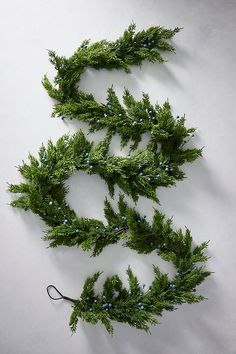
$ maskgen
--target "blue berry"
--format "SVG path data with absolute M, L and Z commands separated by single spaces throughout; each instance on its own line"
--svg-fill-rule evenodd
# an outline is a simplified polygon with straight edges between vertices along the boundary
M 144 308 L 143 304 L 140 308 L 142 311 Z
M 126 221 L 127 219 L 127 217 L 126 216 L 122 216 L 122 220 Z
M 107 115 L 108 114 L 104 113 L 104 117 L 107 117 Z
M 49 201 L 49 205 L 52 205 L 54 203 L 51 201 Z
M 141 306 L 143 304 L 139 302 L 138 305 Z
M 141 172 L 140 171 L 139 176 L 143 176 L 143 173 Z

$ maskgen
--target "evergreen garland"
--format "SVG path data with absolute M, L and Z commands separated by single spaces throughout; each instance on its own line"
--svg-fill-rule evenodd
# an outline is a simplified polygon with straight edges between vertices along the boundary
M 144 164 L 148 169 L 155 168 L 152 160 L 144 159 L 149 151 L 142 151 L 131 157 L 120 157 L 108 155 L 109 139 L 107 138 L 96 146 L 89 142 L 81 131 L 71 137 L 67 135 L 60 138 L 55 145 L 49 140 L 47 148 L 43 145 L 39 151 L 39 160 L 29 154 L 30 164 L 23 163 L 19 170 L 26 181 L 17 185 L 13 184 L 9 185 L 9 190 L 14 193 L 21 193 L 19 198 L 11 202 L 12 206 L 31 210 L 42 218 L 49 227 L 45 234 L 44 239 L 50 242 L 50 247 L 56 247 L 60 245 L 81 247 L 85 251 L 92 251 L 93 256 L 97 255 L 108 245 L 122 240 L 125 246 L 135 250 L 139 253 L 150 253 L 155 250 L 162 258 L 173 263 L 177 270 L 175 278 L 170 281 L 167 274 L 162 274 L 155 265 L 154 270 L 154 280 L 147 292 L 143 290 L 129 267 L 127 271 L 130 289 L 126 289 L 117 275 L 106 279 L 102 293 L 95 296 L 94 286 L 100 272 L 96 273 L 85 282 L 84 289 L 79 300 L 73 300 L 74 309 L 71 316 L 70 325 L 71 329 L 75 332 L 79 317 L 94 324 L 100 320 L 111 334 L 113 330 L 110 320 L 114 320 L 127 323 L 138 328 L 148 331 L 151 324 L 157 323 L 154 315 L 161 314 L 163 310 L 174 310 L 175 305 L 186 302 L 191 303 L 202 301 L 204 297 L 195 293 L 195 287 L 203 281 L 210 274 L 203 266 L 197 267 L 196 262 L 206 262 L 208 257 L 203 254 L 203 250 L 207 247 L 207 242 L 193 248 L 192 239 L 188 228 L 184 234 L 181 229 L 176 231 L 172 229 L 170 219 L 166 220 L 159 210 L 155 210 L 151 226 L 134 208 L 129 208 L 122 195 L 119 198 L 117 214 L 112 208 L 108 200 L 105 201 L 104 213 L 107 221 L 106 225 L 98 219 L 79 218 L 66 202 L 66 196 L 68 189 L 65 183 L 69 176 L 78 169 L 82 169 L 88 173 L 99 173 L 107 182 L 106 175 L 107 171 L 122 171 L 120 180 L 125 182 L 139 162 Z M 141 194 L 137 192 L 137 182 L 128 180 L 127 184 L 119 182 L 114 176 L 114 180 L 128 195 L 131 187 L 135 187 L 131 195 L 136 199 Z M 159 170 L 164 169 L 164 176 L 169 182 L 167 168 L 158 160 Z M 150 187 L 150 181 L 146 178 L 146 185 L 142 186 L 144 191 Z M 148 196 L 154 199 L 153 188 Z M 138 177 L 139 178 L 147 177 L 145 173 Z M 153 156 L 157 158 L 163 157 L 157 154 Z M 127 175 L 121 176 L 125 170 Z M 109 162 L 103 162 L 110 158 Z M 136 170 L 134 177 L 138 175 Z
M 42 146 L 39 152 L 39 161 L 30 154 L 29 156 L 30 164 L 23 163 L 19 170 L 23 177 L 27 179 L 32 188 L 27 187 L 25 183 L 20 185 L 10 185 L 11 192 L 28 194 L 28 198 L 20 198 L 20 200 L 12 203 L 13 206 L 21 206 L 27 209 L 31 209 L 42 217 L 45 216 L 40 213 L 44 209 L 39 206 L 39 211 L 34 208 L 36 198 L 35 191 L 38 191 L 39 196 L 45 195 L 46 200 L 50 198 L 57 200 L 61 203 L 64 189 L 63 184 L 70 174 L 76 170 L 81 169 L 91 174 L 97 173 L 104 179 L 112 196 L 114 193 L 114 185 L 116 184 L 128 195 L 130 195 L 136 202 L 139 196 L 145 196 L 158 202 L 155 189 L 159 186 L 166 186 L 174 185 L 176 181 L 184 178 L 185 174 L 179 167 L 186 162 L 191 162 L 201 155 L 201 149 L 185 149 L 186 138 L 192 136 L 193 128 L 186 129 L 184 125 L 185 119 L 183 118 L 175 120 L 168 109 L 167 113 L 162 115 L 161 122 L 157 124 L 156 128 L 158 131 L 160 124 L 167 127 L 166 130 L 172 131 L 168 135 L 164 142 L 160 138 L 155 144 L 152 139 L 146 149 L 135 153 L 126 157 L 116 156 L 109 154 L 109 149 L 110 137 L 105 138 L 101 143 L 94 147 L 85 137 L 81 131 L 70 137 L 66 135 L 60 138 L 55 145 L 49 140 L 48 147 Z M 47 223 L 49 218 L 43 218 Z M 164 128 L 162 133 L 165 134 Z
M 88 67 L 112 69 L 122 69 L 129 73 L 129 65 L 141 65 L 143 60 L 163 62 L 160 51 L 174 51 L 174 48 L 166 41 L 181 29 L 168 30 L 161 27 L 152 27 L 145 31 L 135 33 L 135 25 L 131 24 L 121 37 L 115 42 L 102 41 L 91 44 L 86 40 L 70 58 L 60 57 L 53 51 L 49 51 L 50 60 L 58 71 L 53 84 L 44 76 L 43 83 L 50 96 L 59 101 L 54 107 L 53 115 L 78 119 L 89 122 L 91 132 L 106 127 L 108 131 L 107 137 L 96 146 L 87 140 L 81 130 L 71 137 L 64 135 L 54 145 L 50 140 L 47 146 L 42 145 L 37 159 L 30 154 L 28 164 L 24 162 L 18 169 L 25 179 L 24 183 L 9 185 L 9 191 L 21 195 L 10 204 L 36 213 L 49 227 L 45 233 L 44 239 L 48 241 L 51 248 L 61 245 L 80 247 L 96 256 L 108 245 L 122 240 L 125 246 L 135 250 L 139 253 L 150 253 L 154 251 L 165 260 L 172 262 L 176 269 L 176 273 L 173 279 L 169 279 L 168 274 L 162 274 L 158 268 L 154 266 L 154 280 L 148 289 L 141 285 L 129 266 L 127 273 L 129 286 L 128 290 L 117 275 L 106 278 L 101 294 L 95 294 L 94 286 L 101 272 L 97 272 L 86 280 L 80 299 L 73 299 L 63 296 L 55 287 L 50 285 L 47 290 L 50 297 L 49 288 L 54 287 L 62 298 L 73 302 L 73 310 L 70 321 L 71 331 L 75 332 L 79 318 L 93 324 L 101 321 L 109 332 L 113 333 L 112 321 L 123 322 L 148 332 L 150 325 L 158 323 L 155 316 L 162 314 L 163 310 L 174 310 L 178 304 L 200 302 L 205 298 L 196 292 L 196 286 L 212 273 L 205 269 L 204 265 L 208 258 L 203 252 L 209 243 L 205 242 L 198 246 L 193 246 L 190 231 L 173 230 L 171 221 L 156 209 L 151 224 L 133 208 L 129 207 L 125 201 L 124 196 L 120 195 L 117 213 L 106 198 L 104 208 L 106 224 L 99 220 L 78 217 L 65 200 L 68 190 L 66 181 L 75 171 L 82 170 L 89 174 L 98 174 L 107 184 L 110 194 L 114 196 L 114 188 L 116 184 L 136 202 L 141 195 L 158 202 L 155 189 L 160 186 L 171 186 L 185 177 L 180 167 L 184 162 L 192 162 L 201 155 L 201 149 L 188 149 L 185 145 L 193 134 L 196 128 L 185 128 L 185 117 L 173 117 L 169 103 L 165 102 L 163 106 L 152 105 L 147 94 L 143 94 L 142 101 L 136 101 L 128 90 L 124 91 L 122 106 L 112 87 L 108 89 L 107 104 L 97 103 L 93 96 L 78 90 L 78 83 L 82 74 Z M 121 145 L 125 146 L 129 141 L 133 141 L 130 152 L 127 157 L 115 156 L 109 152 L 110 139 L 115 132 L 121 135 Z M 131 152 L 136 149 L 144 132 L 151 132 L 151 137 L 146 150 Z
M 42 82 L 50 97 L 58 101 L 54 107 L 52 116 L 59 116 L 63 119 L 69 117 L 88 122 L 90 126 L 90 131 L 94 132 L 106 127 L 109 134 L 120 133 L 122 146 L 126 145 L 130 139 L 134 141 L 133 148 L 134 150 L 141 139 L 142 132 L 150 132 L 153 137 L 154 141 L 167 139 L 171 133 L 172 126 L 170 126 L 168 132 L 168 125 L 162 123 L 162 114 L 171 116 L 168 103 L 164 104 L 163 108 L 157 105 L 154 107 L 150 102 L 147 94 L 143 94 L 143 98 L 140 102 L 135 100 L 126 88 L 124 92 L 123 99 L 126 109 L 120 104 L 113 89 L 109 87 L 108 91 L 107 104 L 99 103 L 94 99 L 93 94 L 87 94 L 78 89 L 78 84 L 82 75 L 88 67 L 99 69 L 120 69 L 125 70 L 128 74 L 131 65 L 141 65 L 143 60 L 162 63 L 164 60 L 160 52 L 170 51 L 174 53 L 174 47 L 167 41 L 180 31 L 178 27 L 172 30 L 161 27 L 151 27 L 145 31 L 135 33 L 135 25 L 133 22 L 120 38 L 114 42 L 103 40 L 89 45 L 89 40 L 85 40 L 82 44 L 71 57 L 58 56 L 54 51 L 49 51 L 50 60 L 57 72 L 52 84 L 45 74 Z M 160 123 L 157 129 L 156 124 L 160 119 Z
M 118 204 L 118 213 L 114 211 L 109 202 L 106 199 L 104 211 L 108 224 L 106 230 L 101 222 L 97 227 L 94 219 L 92 229 L 93 233 L 89 236 L 74 235 L 74 244 L 81 244 L 85 250 L 93 249 L 93 255 L 97 255 L 106 245 L 122 240 L 125 246 L 135 250 L 139 253 L 148 254 L 155 250 L 157 254 L 165 260 L 172 262 L 176 269 L 175 276 L 171 280 L 167 274 L 163 274 L 157 266 L 153 266 L 154 278 L 151 285 L 146 289 L 146 285 L 140 285 L 129 266 L 127 270 L 129 289 L 124 286 L 118 275 L 107 277 L 103 285 L 103 290 L 97 295 L 94 286 L 101 273 L 97 272 L 86 280 L 80 299 L 65 298 L 73 302 L 73 310 L 70 320 L 70 325 L 72 332 L 76 331 L 79 318 L 93 324 L 101 321 L 109 332 L 113 334 L 113 327 L 110 320 L 125 323 L 148 332 L 150 325 L 158 323 L 154 316 L 162 314 L 163 310 L 173 311 L 177 305 L 184 303 L 196 303 L 201 301 L 205 298 L 196 292 L 196 286 L 203 282 L 211 273 L 205 269 L 204 264 L 208 258 L 203 252 L 209 243 L 205 242 L 198 246 L 193 246 L 190 230 L 186 229 L 185 233 L 180 229 L 174 232 L 171 219 L 166 219 L 157 209 L 153 216 L 152 226 L 133 208 L 129 208 L 121 195 Z M 62 231 L 61 236 L 67 245 L 66 231 Z M 53 232 L 47 239 L 51 238 L 56 242 Z
M 133 249 L 140 253 L 150 253 L 155 250 L 157 254 L 167 261 L 171 261 L 176 268 L 176 272 L 173 278 L 169 279 L 168 274 L 162 274 L 157 266 L 153 266 L 154 274 L 154 280 L 147 290 L 145 285 L 140 285 L 137 278 L 129 267 L 127 271 L 129 286 L 128 290 L 123 284 L 118 275 L 114 275 L 105 279 L 101 293 L 96 295 L 94 288 L 96 281 L 101 273 L 97 272 L 86 280 L 80 299 L 65 298 L 73 302 L 73 310 L 70 320 L 70 325 L 72 332 L 76 331 L 79 318 L 93 324 L 101 321 L 109 332 L 113 334 L 113 327 L 110 320 L 126 323 L 139 329 L 149 331 L 149 326 L 158 323 L 154 315 L 161 315 L 164 310 L 173 311 L 177 305 L 184 303 L 196 303 L 201 301 L 205 298 L 196 292 L 196 286 L 212 273 L 205 269 L 204 264 L 208 258 L 202 251 L 207 247 L 206 241 L 198 246 L 193 246 L 190 232 L 187 228 L 184 234 L 181 229 L 173 231 L 171 218 L 166 220 L 163 214 L 156 210 L 153 217 L 152 226 L 133 208 L 129 208 L 122 195 L 119 197 L 119 213 L 115 213 L 109 202 L 105 201 L 105 213 L 111 232 L 111 238 L 107 234 L 105 239 L 95 232 L 94 237 L 86 242 L 85 249 L 90 249 L 96 241 L 95 251 L 97 246 L 101 249 L 107 244 L 116 242 L 119 238 L 125 241 L 124 245 Z M 115 237 L 111 230 L 117 230 Z

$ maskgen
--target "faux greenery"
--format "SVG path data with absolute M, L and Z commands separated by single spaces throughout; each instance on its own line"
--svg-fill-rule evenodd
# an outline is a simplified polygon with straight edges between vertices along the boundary
M 131 65 L 141 65 L 143 60 L 147 60 L 151 62 L 164 62 L 161 52 L 169 51 L 174 52 L 174 47 L 168 42 L 181 28 L 176 28 L 172 30 L 161 27 L 151 27 L 146 30 L 135 33 L 135 23 L 132 23 L 120 38 L 113 42 L 104 40 L 90 44 L 89 40 L 85 40 L 82 44 L 71 57 L 58 56 L 54 51 L 49 51 L 50 62 L 54 65 L 57 73 L 52 84 L 45 74 L 42 82 L 49 95 L 58 102 L 54 105 L 53 116 L 59 116 L 63 119 L 69 117 L 88 122 L 92 132 L 107 127 L 109 134 L 119 133 L 121 137 L 121 142 L 124 147 L 130 139 L 134 141 L 133 148 L 134 150 L 141 139 L 142 132 L 150 132 L 154 140 L 165 140 L 171 132 L 173 126 L 170 126 L 168 132 L 168 125 L 162 124 L 162 114 L 166 115 L 169 110 L 168 102 L 162 107 L 157 105 L 153 106 L 149 101 L 148 95 L 144 93 L 142 101 L 135 101 L 127 89 L 124 92 L 123 99 L 125 107 L 121 105 L 113 89 L 109 87 L 108 91 L 107 104 L 99 103 L 94 99 L 93 94 L 87 94 L 79 90 L 78 84 L 82 75 L 87 68 L 104 69 L 122 69 L 129 73 Z M 156 124 L 160 120 L 159 128 L 157 131 Z M 162 130 L 164 126 L 164 133 Z
M 129 288 L 124 286 L 118 275 L 114 275 L 105 279 L 101 293 L 95 291 L 94 286 L 101 272 L 97 272 L 86 280 L 80 299 L 68 299 L 74 303 L 70 321 L 70 325 L 72 332 L 76 331 L 79 318 L 93 324 L 101 321 L 109 332 L 113 334 L 113 327 L 111 321 L 123 322 L 142 330 L 149 331 L 149 326 L 157 323 L 156 315 L 160 316 L 164 310 L 173 311 L 177 305 L 184 303 L 196 303 L 201 301 L 205 298 L 196 292 L 196 287 L 211 273 L 205 269 L 204 264 L 208 257 L 202 252 L 207 246 L 207 242 L 197 246 L 193 245 L 191 234 L 187 228 L 185 233 L 180 229 L 175 232 L 172 228 L 170 219 L 166 220 L 159 211 L 155 210 L 151 226 L 135 209 L 129 207 L 121 195 L 119 202 L 119 210 L 116 214 L 107 200 L 105 204 L 105 213 L 111 233 L 106 235 L 105 238 L 94 230 L 94 239 L 87 240 L 83 246 L 88 249 L 95 245 L 95 252 L 97 245 L 100 249 L 107 244 L 115 242 L 119 239 L 124 240 L 124 244 L 140 253 L 150 253 L 154 251 L 165 260 L 171 261 L 176 268 L 175 276 L 171 278 L 166 274 L 162 274 L 157 266 L 153 266 L 154 274 L 154 279 L 150 286 L 141 285 L 129 266 L 127 270 Z M 78 242 L 79 236 L 75 236 L 75 242 Z M 104 227 L 100 224 L 99 229 Z
M 98 255 L 107 245 L 116 243 L 122 239 L 123 245 L 141 253 L 150 253 L 154 251 L 165 260 L 172 262 L 176 269 L 176 274 L 172 278 L 162 272 L 154 265 L 154 280 L 148 288 L 140 285 L 130 266 L 127 270 L 129 288 L 125 287 L 117 274 L 105 279 L 102 292 L 96 293 L 94 287 L 101 272 L 97 272 L 86 280 L 80 299 L 63 298 L 73 302 L 73 310 L 70 321 L 71 331 L 75 331 L 79 318 L 93 324 L 101 321 L 109 332 L 113 332 L 112 321 L 122 322 L 149 332 L 150 325 L 157 323 L 155 315 L 161 315 L 164 310 L 173 310 L 182 303 L 195 303 L 204 299 L 195 289 L 210 273 L 204 266 L 208 257 L 202 253 L 207 246 L 205 242 L 198 246 L 194 245 L 189 229 L 173 231 L 171 219 L 165 219 L 163 214 L 155 209 L 152 222 L 148 223 L 145 216 L 141 216 L 134 208 L 130 208 L 125 201 L 124 196 L 120 195 L 117 211 L 112 208 L 110 203 L 106 198 L 104 208 L 106 223 L 95 219 L 81 218 L 71 209 L 66 200 L 68 189 L 66 181 L 75 171 L 82 170 L 90 174 L 97 174 L 105 181 L 112 197 L 116 185 L 136 202 L 141 195 L 158 202 L 156 190 L 159 186 L 166 187 L 174 185 L 185 177 L 181 167 L 185 162 L 192 162 L 201 155 L 201 149 L 189 148 L 185 145 L 194 134 L 195 128 L 185 128 L 185 117 L 173 117 L 168 101 L 162 106 L 152 105 L 147 94 L 143 94 L 141 101 L 135 100 L 127 89 L 123 93 L 123 106 L 112 88 L 108 88 L 107 104 L 97 103 L 93 96 L 82 92 L 78 85 L 81 76 L 88 67 L 99 69 L 122 69 L 129 73 L 130 65 L 141 65 L 143 60 L 163 62 L 161 51 L 174 51 L 173 46 L 168 42 L 180 29 L 169 30 L 162 27 L 153 27 L 135 34 L 135 25 L 131 24 L 121 37 L 113 43 L 105 40 L 91 44 L 86 39 L 70 58 L 61 57 L 49 50 L 50 59 L 57 72 L 52 84 L 45 75 L 43 84 L 50 96 L 58 101 L 54 107 L 53 116 L 87 121 L 92 132 L 106 127 L 108 132 L 106 138 L 96 146 L 87 140 L 81 130 L 72 136 L 64 135 L 54 144 L 50 141 L 41 147 L 37 159 L 30 154 L 28 163 L 24 162 L 18 169 L 26 181 L 19 184 L 9 184 L 9 192 L 19 194 L 18 198 L 11 202 L 12 206 L 30 210 L 39 216 L 48 226 L 44 237 L 52 248 L 61 245 L 81 247 L 84 251 L 92 251 L 93 256 Z M 109 152 L 110 139 L 116 132 L 121 136 L 121 145 L 125 146 L 130 140 L 134 142 L 127 157 L 115 156 Z M 146 149 L 138 152 L 137 147 L 144 132 L 149 132 L 151 137 Z
M 78 220 L 75 213 L 69 206 L 66 201 L 66 196 L 68 189 L 65 183 L 69 176 L 77 170 L 82 170 L 90 174 L 99 174 L 106 182 L 112 196 L 114 193 L 114 187 L 116 183 L 126 194 L 131 196 L 136 201 L 140 195 L 142 195 L 157 201 L 156 190 L 157 186 L 169 186 L 174 185 L 176 181 L 184 178 L 184 174 L 180 167 L 186 161 L 192 161 L 201 154 L 201 150 L 195 149 L 185 149 L 181 148 L 177 149 L 171 153 L 160 147 L 158 152 L 151 142 L 146 149 L 125 157 L 119 156 L 115 156 L 109 153 L 109 145 L 110 139 L 106 138 L 96 146 L 87 140 L 82 132 L 82 130 L 70 137 L 67 135 L 62 136 L 54 145 L 50 140 L 46 148 L 43 144 L 40 149 L 38 159 L 30 154 L 28 164 L 24 162 L 18 169 L 26 181 L 17 185 L 13 184 L 8 185 L 10 192 L 22 194 L 19 198 L 11 202 L 11 206 L 23 208 L 26 210 L 30 209 L 37 214 L 50 226 L 57 229 L 54 234 L 61 231 L 57 228 L 62 225 L 75 225 L 71 230 L 72 234 L 78 227 Z M 186 129 L 183 125 L 183 121 L 175 121 L 172 117 L 173 125 L 178 128 L 173 129 L 173 134 L 171 139 L 175 140 L 175 131 L 178 139 L 182 140 L 192 129 Z M 184 137 L 180 137 L 180 132 L 183 132 Z
M 98 272 L 86 281 L 80 300 L 73 300 L 74 308 L 70 322 L 71 330 L 75 331 L 79 317 L 93 324 L 100 321 L 104 324 L 110 333 L 113 329 L 110 320 L 114 320 L 127 323 L 140 329 L 148 330 L 150 325 L 157 322 L 154 316 L 161 313 L 164 309 L 173 310 L 177 304 L 199 302 L 204 298 L 194 293 L 196 285 L 200 284 L 210 273 L 203 266 L 197 267 L 196 262 L 205 262 L 208 258 L 202 253 L 207 243 L 192 247 L 192 240 L 189 229 L 184 233 L 180 230 L 174 231 L 171 226 L 171 220 L 165 220 L 164 216 L 156 209 L 151 226 L 135 209 L 129 207 L 120 195 L 117 214 L 112 208 L 108 200 L 105 201 L 104 211 L 107 224 L 95 219 L 79 218 L 66 202 L 66 195 L 69 189 L 65 184 L 69 176 L 78 169 L 82 169 L 90 174 L 98 173 L 108 182 L 109 172 L 115 175 L 113 180 L 128 194 L 132 190 L 131 195 L 137 198 L 140 194 L 138 181 L 144 178 L 143 191 L 152 191 L 147 195 L 153 197 L 156 186 L 150 189 L 150 169 L 156 169 L 163 174 L 164 185 L 169 185 L 169 168 L 166 172 L 166 160 L 162 160 L 162 154 L 152 153 L 152 144 L 146 151 L 142 151 L 131 157 L 119 157 L 108 154 L 109 138 L 105 140 L 96 146 L 86 140 L 84 134 L 80 131 L 70 138 L 67 134 L 60 138 L 55 145 L 50 140 L 47 147 L 42 146 L 39 151 L 39 159 L 29 155 L 30 164 L 24 163 L 18 168 L 26 181 L 17 185 L 9 185 L 9 190 L 14 193 L 21 193 L 20 197 L 12 202 L 13 206 L 31 210 L 42 218 L 49 227 L 45 235 L 44 239 L 49 241 L 52 248 L 60 245 L 73 246 L 79 246 L 85 251 L 91 250 L 94 256 L 99 254 L 107 245 L 123 240 L 124 244 L 140 253 L 149 253 L 155 250 L 162 258 L 172 262 L 177 269 L 175 278 L 170 280 L 166 274 L 161 274 L 157 267 L 154 267 L 154 281 L 148 290 L 144 290 L 139 284 L 129 267 L 127 271 L 130 287 L 129 291 L 125 288 L 117 275 L 106 279 L 103 292 L 96 296 L 93 288 L 100 273 Z M 142 174 L 136 172 L 142 168 Z

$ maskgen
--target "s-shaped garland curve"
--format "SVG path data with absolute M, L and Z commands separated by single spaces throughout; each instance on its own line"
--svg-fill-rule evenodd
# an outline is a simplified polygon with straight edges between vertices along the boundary
M 70 321 L 70 327 L 74 333 L 79 317 L 93 324 L 101 321 L 109 332 L 113 332 L 111 320 L 127 323 L 134 327 L 148 331 L 151 324 L 157 323 L 155 316 L 161 314 L 163 310 L 174 310 L 177 304 L 200 302 L 204 297 L 195 293 L 195 287 L 203 281 L 211 273 L 203 267 L 208 257 L 202 253 L 208 243 L 193 247 L 190 231 L 172 230 L 171 219 L 167 219 L 156 209 L 151 224 L 134 209 L 129 207 L 121 194 L 118 203 L 118 213 L 113 210 L 108 200 L 105 201 L 104 212 L 107 220 L 107 224 L 95 219 L 79 218 L 66 202 L 67 187 L 65 183 L 69 176 L 77 170 L 82 170 L 90 174 L 98 174 L 105 180 L 112 196 L 116 184 L 136 201 L 142 195 L 157 201 L 156 190 L 158 186 L 173 186 L 176 181 L 184 178 L 184 174 L 180 167 L 184 162 L 191 162 L 201 155 L 201 149 L 186 149 L 185 144 L 195 129 L 184 127 L 185 117 L 173 118 L 168 101 L 162 107 L 151 105 L 148 95 L 144 94 L 142 101 L 136 101 L 126 89 L 124 97 L 125 108 L 121 106 L 112 88 L 108 90 L 108 105 L 98 104 L 93 97 L 75 89 L 75 85 L 88 65 L 97 68 L 124 68 L 127 72 L 131 64 L 141 64 L 142 59 L 164 61 L 155 48 L 167 50 L 174 49 L 162 39 L 169 39 L 180 29 L 166 30 L 160 27 L 154 27 L 134 35 L 134 25 L 131 25 L 121 38 L 114 43 L 103 41 L 88 46 L 88 42 L 84 42 L 72 61 L 56 56 L 55 52 L 50 52 L 51 61 L 55 64 L 58 72 L 55 82 L 59 84 L 59 90 L 52 86 L 46 76 L 43 83 L 50 95 L 61 102 L 54 107 L 54 114 L 64 115 L 88 121 L 92 131 L 108 126 L 108 136 L 96 146 L 87 140 L 81 131 L 70 137 L 66 135 L 62 137 L 54 144 L 49 140 L 47 147 L 40 147 L 38 159 L 29 154 L 29 164 L 24 163 L 18 169 L 27 182 L 9 185 L 9 190 L 14 193 L 21 193 L 20 197 L 12 202 L 12 206 L 31 210 L 40 216 L 49 227 L 44 237 L 52 248 L 60 245 L 79 246 L 85 250 L 92 250 L 94 256 L 99 254 L 104 247 L 121 239 L 125 245 L 141 253 L 149 253 L 156 250 L 157 254 L 167 261 L 171 261 L 176 268 L 175 277 L 170 280 L 166 274 L 162 274 L 158 268 L 154 265 L 154 279 L 148 290 L 141 286 L 129 267 L 127 270 L 129 289 L 126 289 L 117 275 L 106 278 L 101 294 L 95 294 L 94 287 L 100 272 L 87 279 L 81 296 L 78 300 L 65 297 L 59 292 L 61 297 L 73 302 L 73 311 Z M 141 139 L 141 134 L 146 131 L 151 131 L 151 139 L 146 150 L 131 153 L 126 157 L 115 156 L 109 153 L 110 137 L 117 132 L 121 135 L 123 146 L 131 139 L 135 142 L 132 147 L 133 151 Z M 143 52 L 141 46 L 144 37 L 150 41 Z M 134 45 L 135 40 L 138 49 L 130 54 L 130 46 Z M 121 49 L 123 44 L 122 58 L 117 56 L 117 46 Z M 72 107 L 76 102 L 76 110 L 67 109 Z M 107 60 L 112 51 L 113 60 Z M 81 58 L 83 58 L 83 66 L 79 66 Z M 91 57 L 95 64 L 91 65 Z
M 211 273 L 202 266 L 197 266 L 197 262 L 206 262 L 208 257 L 203 254 L 203 250 L 207 247 L 207 243 L 203 243 L 199 246 L 193 247 L 189 229 L 184 233 L 180 230 L 174 231 L 171 226 L 171 220 L 166 220 L 159 211 L 155 209 L 152 226 L 134 209 L 129 207 L 120 195 L 117 214 L 106 199 L 104 211 L 107 221 L 107 225 L 97 219 L 79 218 L 66 202 L 66 196 L 68 189 L 65 182 L 74 171 L 81 169 L 89 173 L 98 173 L 106 180 L 107 175 L 120 171 L 121 181 L 127 179 L 134 167 L 139 168 L 140 162 L 143 172 L 140 177 L 136 172 L 133 177 L 146 180 L 145 166 L 162 170 L 163 166 L 157 154 L 158 168 L 153 163 L 153 152 L 148 160 L 148 151 L 142 151 L 130 158 L 108 155 L 109 139 L 106 139 L 95 147 L 85 139 L 84 134 L 80 131 L 71 137 L 67 135 L 60 138 L 54 146 L 50 140 L 46 149 L 43 145 L 39 151 L 39 159 L 29 156 L 30 164 L 24 163 L 18 168 L 26 181 L 17 185 L 9 184 L 9 190 L 14 193 L 21 193 L 20 197 L 12 202 L 11 206 L 29 209 L 40 216 L 49 227 L 44 238 L 49 241 L 52 248 L 60 245 L 73 246 L 79 246 L 84 250 L 92 250 L 94 256 L 99 254 L 105 246 L 115 243 L 119 240 L 124 240 L 124 244 L 140 253 L 149 253 L 155 250 L 160 257 L 173 263 L 177 271 L 174 279 L 169 280 L 167 275 L 160 272 L 157 267 L 154 267 L 154 279 L 149 289 L 145 291 L 140 285 L 129 267 L 127 271 L 129 283 L 129 291 L 125 288 L 117 275 L 106 279 L 101 295 L 95 295 L 94 288 L 99 272 L 86 280 L 80 300 L 73 300 L 74 308 L 70 323 L 71 328 L 74 332 L 79 317 L 93 324 L 100 320 L 111 333 L 113 329 L 110 320 L 125 322 L 140 329 L 148 330 L 150 325 L 156 322 L 154 315 L 160 315 L 163 310 L 173 310 L 176 304 L 199 302 L 204 298 L 194 293 L 196 287 Z M 137 180 L 129 180 L 128 185 L 137 185 Z M 164 167 L 163 175 L 169 177 Z M 125 170 L 127 175 L 122 176 Z

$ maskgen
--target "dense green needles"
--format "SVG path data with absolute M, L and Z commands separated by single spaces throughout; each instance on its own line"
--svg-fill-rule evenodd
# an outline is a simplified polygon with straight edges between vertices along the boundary
M 136 33 L 134 24 L 131 24 L 121 37 L 114 42 L 105 40 L 91 44 L 88 40 L 84 41 L 71 57 L 58 56 L 54 51 L 49 51 L 50 60 L 57 72 L 52 84 L 46 75 L 43 79 L 43 84 L 48 93 L 56 102 L 53 111 L 53 116 L 59 116 L 63 119 L 76 119 L 88 122 L 91 133 L 106 127 L 107 137 L 97 145 L 89 142 L 81 130 L 72 136 L 64 135 L 54 144 L 50 141 L 41 147 L 37 158 L 29 154 L 29 163 L 25 162 L 18 168 L 25 181 L 20 184 L 9 184 L 9 191 L 18 194 L 17 198 L 11 202 L 12 206 L 29 210 L 38 215 L 48 226 L 44 236 L 50 247 L 65 246 L 77 246 L 97 257 L 107 245 L 122 241 L 124 247 L 128 247 L 139 253 L 149 254 L 154 251 L 165 260 L 172 262 L 176 270 L 175 274 L 172 278 L 166 274 L 162 274 L 157 266 L 153 266 L 154 278 L 150 286 L 141 285 L 129 266 L 127 270 L 128 287 L 125 287 L 118 275 L 107 277 L 100 292 L 95 292 L 95 285 L 101 273 L 97 272 L 86 280 L 80 299 L 64 298 L 73 302 L 73 310 L 70 320 L 71 331 L 75 333 L 79 318 L 93 324 L 100 321 L 110 333 L 113 333 L 112 321 L 122 322 L 142 330 L 149 331 L 150 326 L 157 323 L 156 316 L 161 316 L 164 310 L 172 311 L 181 303 L 194 303 L 202 301 L 204 297 L 196 292 L 196 286 L 212 273 L 205 269 L 205 263 L 208 258 L 204 253 L 207 241 L 195 247 L 189 230 L 173 230 L 172 221 L 155 209 L 151 224 L 125 201 L 124 195 L 120 194 L 116 212 L 106 198 L 104 205 L 105 223 L 100 220 L 78 217 L 68 204 L 66 198 L 68 192 L 67 179 L 76 171 L 81 170 L 89 174 L 97 174 L 105 181 L 112 197 L 116 185 L 136 202 L 142 195 L 158 202 L 156 191 L 158 187 L 169 187 L 185 177 L 181 167 L 185 162 L 192 162 L 201 155 L 201 149 L 187 147 L 186 143 L 193 137 L 195 128 L 185 128 L 185 117 L 174 117 L 168 100 L 161 106 L 151 104 L 148 94 L 143 93 L 141 101 L 136 100 L 126 88 L 124 91 L 122 104 L 119 100 L 113 88 L 108 88 L 107 103 L 98 103 L 91 94 L 83 93 L 79 88 L 80 78 L 87 68 L 104 69 L 121 69 L 129 73 L 131 65 L 141 65 L 144 60 L 163 63 L 162 51 L 175 51 L 169 40 L 181 29 L 177 28 L 172 30 L 161 27 L 152 27 Z M 114 156 L 109 150 L 111 138 L 116 133 L 120 134 L 122 147 L 132 142 L 128 157 Z M 142 138 L 142 133 L 150 132 L 150 139 L 146 149 L 139 151 L 137 147 Z
M 87 41 L 84 41 L 71 57 L 58 56 L 54 51 L 49 51 L 49 57 L 51 62 L 55 68 L 57 73 L 52 84 L 45 74 L 42 82 L 49 95 L 57 101 L 54 107 L 53 116 L 59 116 L 63 119 L 68 117 L 88 122 L 92 132 L 107 127 L 109 133 L 120 133 L 123 146 L 131 139 L 134 143 L 134 149 L 140 140 L 142 133 L 149 131 L 154 137 L 154 141 L 157 134 L 161 134 L 152 129 L 162 114 L 163 110 L 168 109 L 168 103 L 162 108 L 158 106 L 154 107 L 149 101 L 147 94 L 144 94 L 141 102 L 135 101 L 127 89 L 125 90 L 123 97 L 125 108 L 121 105 L 113 89 L 108 89 L 107 104 L 98 103 L 94 98 L 92 94 L 87 94 L 79 90 L 78 84 L 81 76 L 87 68 L 104 69 L 122 69 L 129 73 L 131 65 L 140 65 L 145 60 L 162 63 L 164 60 L 160 52 L 170 51 L 174 52 L 174 47 L 168 42 L 181 28 L 176 28 L 172 30 L 161 27 L 151 27 L 145 31 L 135 33 L 135 24 L 131 24 L 121 37 L 113 42 L 105 40 L 91 44 Z

